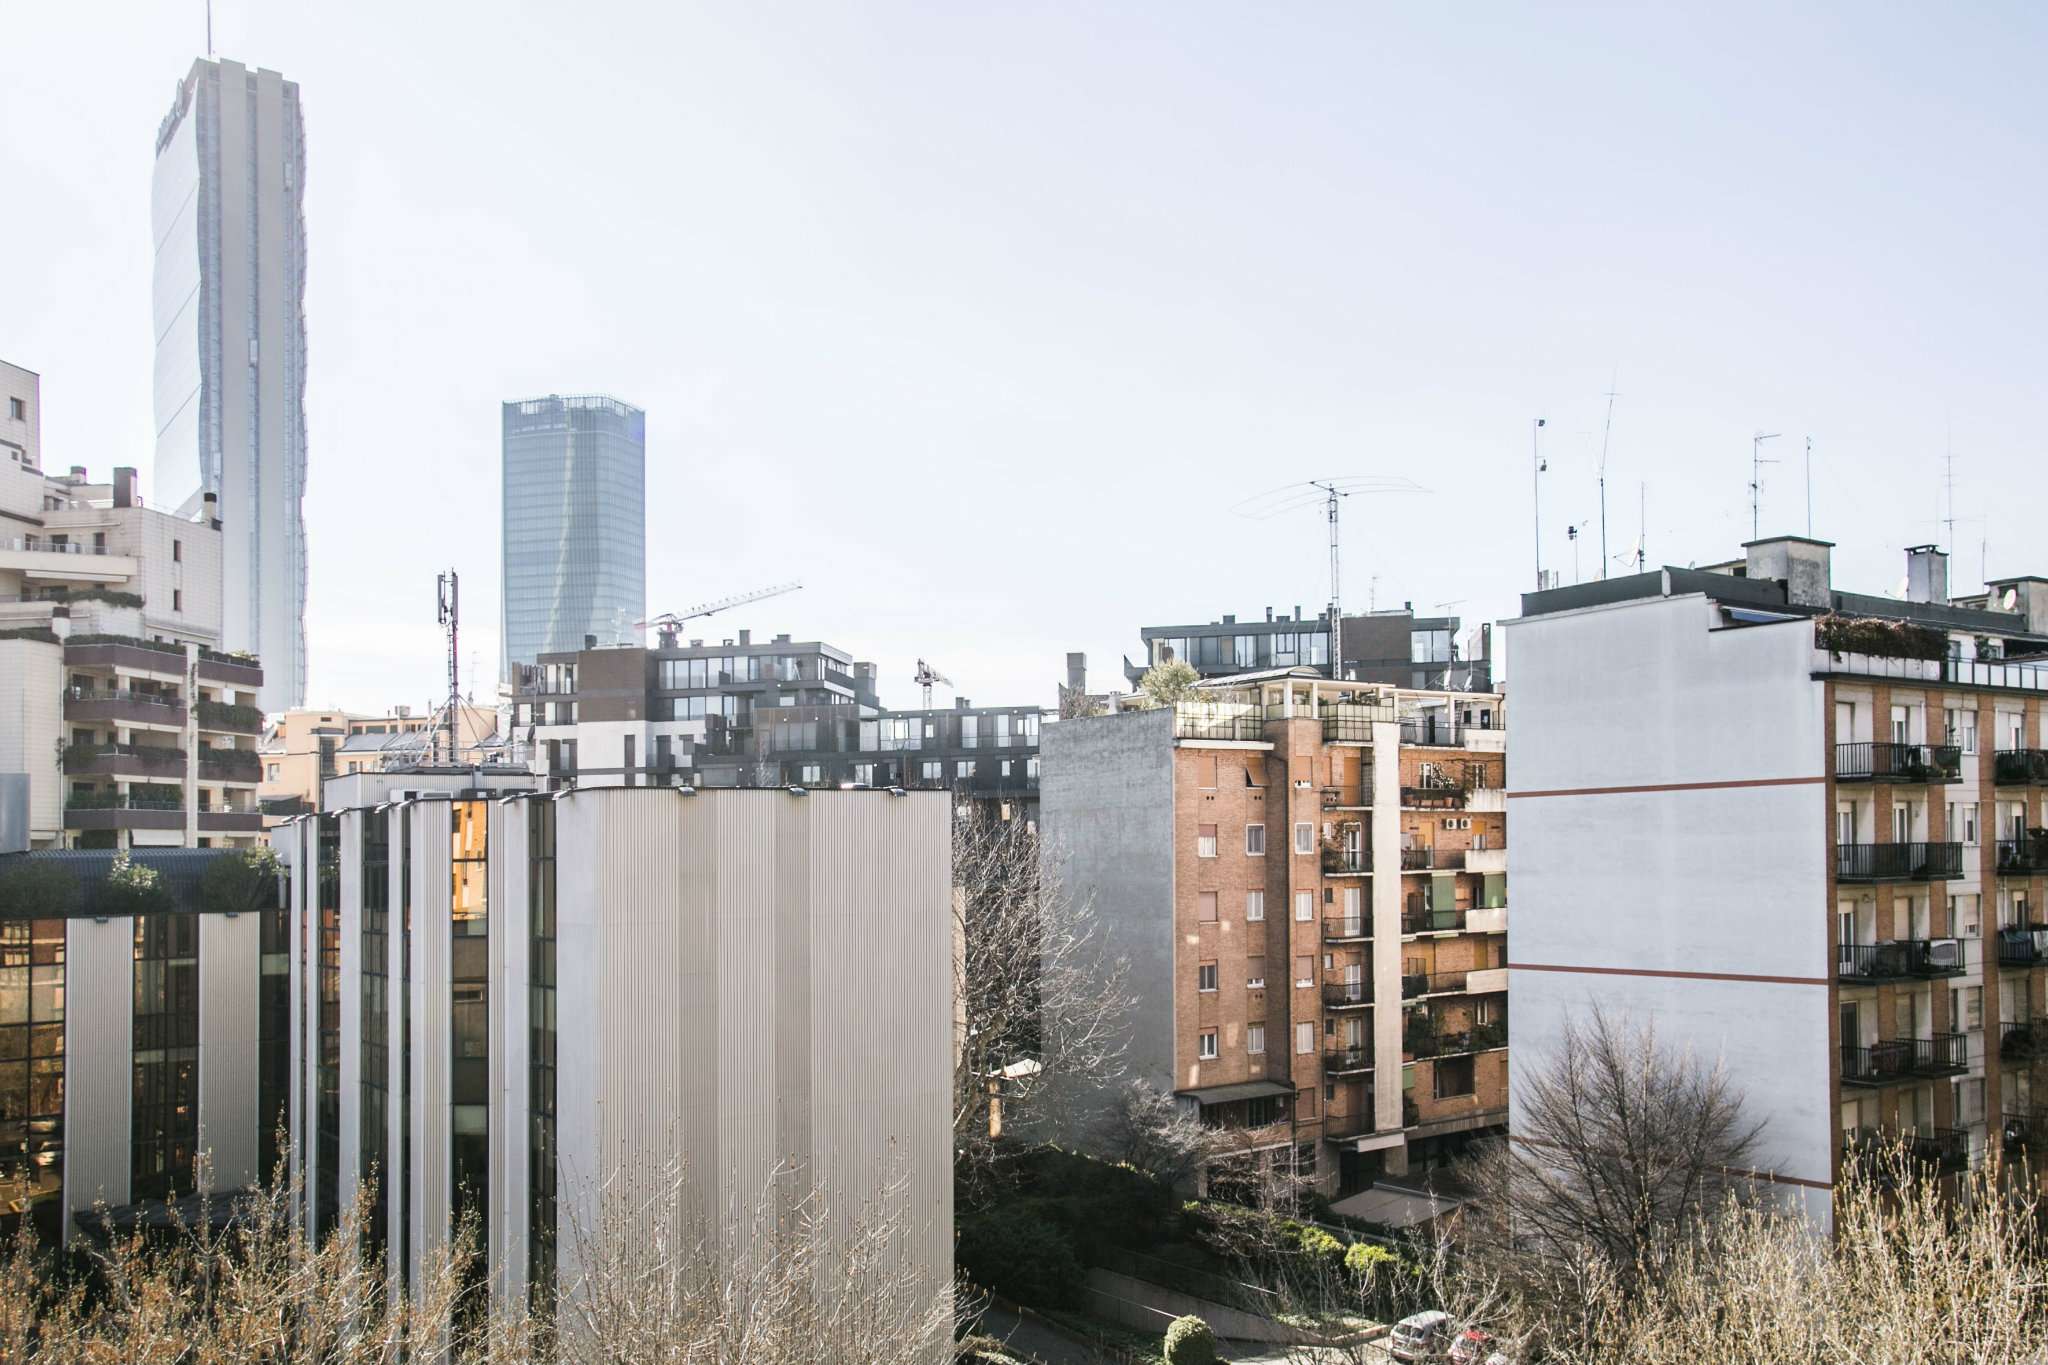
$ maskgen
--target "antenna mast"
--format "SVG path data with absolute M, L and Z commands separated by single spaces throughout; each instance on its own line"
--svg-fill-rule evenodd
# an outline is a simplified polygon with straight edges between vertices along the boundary
M 1646 496 L 1646 483 L 1639 483 L 1639 537 L 1636 557 L 1638 573 L 1646 571 L 1647 549 Z
M 1614 391 L 1618 376 L 1618 364 L 1607 395 L 1607 406 L 1598 477 L 1601 551 L 1600 558 L 1602 580 L 1608 577 L 1608 554 L 1607 511 L 1605 497 L 1605 479 L 1614 402 L 1619 395 Z
M 1332 638 L 1332 677 L 1341 680 L 1343 675 L 1342 628 L 1340 582 L 1339 529 L 1339 511 L 1341 494 L 1334 482 L 1311 480 L 1312 486 L 1325 490 L 1327 518 L 1329 529 L 1330 581 L 1331 596 L 1329 609 Z
M 214 52 L 212 21 L 212 5 L 211 0 L 207 0 L 205 8 L 206 18 L 206 49 L 208 58 L 213 58 Z
M 1536 568 L 1536 590 L 1541 591 L 1545 588 L 1544 573 L 1542 565 L 1540 523 L 1540 475 L 1548 468 L 1540 455 L 1540 436 L 1546 420 L 1540 417 L 1532 420 L 1532 503 L 1534 511 L 1535 552 Z
M 448 693 L 446 707 L 446 727 L 450 763 L 459 762 L 458 739 L 458 721 L 461 705 L 459 686 L 459 615 L 458 576 L 453 567 L 437 576 L 437 620 L 446 633 L 448 657 Z
M 1813 533 L 1811 464 L 1812 439 L 1809 434 L 1805 439 L 1805 472 L 1807 515 L 1807 536 L 1811 538 Z
M 1945 522 L 1949 547 L 1953 549 L 1955 545 L 1955 527 L 1956 523 L 1954 461 L 1952 436 L 1945 441 L 1945 487 L 1947 503 L 1947 514 Z
M 1761 470 L 1763 465 L 1778 462 L 1761 457 L 1761 446 L 1764 441 L 1777 438 L 1781 433 L 1763 433 L 1759 431 L 1753 437 L 1752 462 L 1752 477 L 1750 484 L 1752 507 L 1752 540 L 1760 539 L 1760 512 Z

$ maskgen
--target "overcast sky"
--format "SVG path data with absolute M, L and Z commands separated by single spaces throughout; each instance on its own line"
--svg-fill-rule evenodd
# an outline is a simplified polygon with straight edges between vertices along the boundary
M 827 639 L 881 665 L 884 701 L 914 705 L 913 659 L 925 654 L 977 702 L 1049 701 L 1067 649 L 1086 649 L 1096 686 L 1109 685 L 1140 627 L 1326 600 L 1326 531 L 1317 511 L 1261 522 L 1232 513 L 1246 496 L 1310 476 L 1404 474 L 1430 494 L 1346 507 L 1344 601 L 1503 618 L 1532 579 L 1530 419 L 1548 417 L 1544 562 L 1573 578 L 1569 523 L 1590 521 L 1578 572 L 1598 574 L 1596 472 L 1606 391 L 1619 371 L 1609 464 L 1609 551 L 1633 548 L 1643 485 L 1652 562 L 1711 562 L 1747 540 L 1750 435 L 1772 430 L 1763 529 L 1804 532 L 1803 440 L 1813 437 L 1814 532 L 1837 541 L 1836 584 L 1897 592 L 1906 544 L 1941 538 L 1943 452 L 1955 450 L 1957 581 L 2048 569 L 2048 252 L 2047 11 L 2030 5 L 1556 7 L 1231 4 L 290 3 L 219 0 L 216 51 L 299 82 L 307 126 L 311 701 L 367 709 L 425 701 L 442 686 L 433 575 L 452 563 L 464 575 L 464 664 L 496 677 L 499 400 L 550 392 L 609 391 L 648 410 L 649 608 L 670 609 L 796 577 L 805 591 L 701 624 Z M 0 94 L 0 356 L 43 374 L 45 465 L 150 465 L 150 205 L 153 135 L 204 36 L 202 0 L 11 5 Z

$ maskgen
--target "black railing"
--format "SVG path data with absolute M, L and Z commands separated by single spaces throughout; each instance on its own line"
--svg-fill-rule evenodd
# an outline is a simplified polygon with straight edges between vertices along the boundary
M 1962 845 L 1954 842 L 1917 842 L 1839 844 L 1837 848 L 1837 880 L 1842 881 L 1919 881 L 1956 879 L 1962 877 Z
M 1323 1002 L 1326 1008 L 1353 1008 L 1373 1004 L 1371 983 L 1367 981 L 1326 983 L 1322 989 Z
M 1373 725 L 1375 717 L 1372 713 L 1359 714 L 1340 711 L 1334 714 L 1326 712 L 1322 717 L 1322 738 L 1327 743 L 1373 743 Z
M 1954 783 L 1961 780 L 1961 751 L 1958 746 L 1914 744 L 1878 741 L 1836 744 L 1835 774 L 1838 781 L 1875 781 L 1914 784 Z
M 1369 847 L 1325 846 L 1321 849 L 1321 870 L 1326 873 L 1347 873 L 1370 872 L 1372 867 Z
M 1355 918 L 1332 917 L 1323 919 L 1323 939 L 1329 942 L 1368 939 L 1372 936 L 1372 921 L 1363 916 Z
M 1324 1050 L 1323 1063 L 1326 1072 L 1337 1073 L 1371 1070 L 1374 1064 L 1371 1050 L 1367 1045 Z
M 66 795 L 64 804 L 67 811 L 117 810 L 164 811 L 178 812 L 183 810 L 182 796 L 158 796 L 126 795 L 116 792 L 74 793 Z
M 1402 933 L 1409 934 L 1432 932 L 1456 932 L 1464 930 L 1467 910 L 1460 907 L 1425 908 L 1416 901 L 1411 901 L 1408 909 L 1404 910 L 1402 918 Z
M 1430 973 L 1404 973 L 1402 980 L 1403 999 L 1409 999 L 1429 995 L 1461 992 L 1467 989 L 1469 973 L 1465 971 Z
M 1998 960 L 2000 967 L 2029 967 L 2048 960 L 2048 931 L 2023 928 L 2012 928 L 1999 930 L 1997 944 Z
M 1505 1047 L 1508 1042 L 1508 1025 L 1504 1019 L 1476 1025 L 1466 1030 L 1448 1032 L 1431 1029 L 1410 1027 L 1404 1031 L 1403 1050 L 1416 1059 L 1424 1059 L 1473 1053 Z
M 1957 1034 L 1940 1034 L 1926 1039 L 1898 1039 L 1882 1040 L 1868 1047 L 1844 1044 L 1841 1049 L 1842 1081 L 1846 1084 L 1869 1086 L 1891 1084 L 1907 1079 L 1959 1074 L 1967 1069 L 1967 1038 Z
M 1463 745 L 1466 726 L 1454 721 L 1412 716 L 1401 719 L 1401 743 L 1409 745 L 1459 747 Z
M 1401 850 L 1401 866 L 1404 871 L 1421 870 L 1455 871 L 1464 868 L 1467 849 L 1463 848 L 1446 848 L 1424 847 L 1420 848 L 1405 848 Z
M 1265 739 L 1264 722 L 1259 714 L 1231 712 L 1218 714 L 1199 708 L 1176 707 L 1174 719 L 1174 734 L 1176 738 L 1236 742 L 1259 742 Z
M 2033 876 L 2048 873 L 2048 831 L 2030 831 L 2025 837 L 1998 840 L 1996 847 L 1996 870 L 2001 875 Z
M 1404 807 L 1435 810 L 1462 809 L 1467 801 L 1467 791 L 1464 783 L 1445 782 L 1401 787 L 1401 803 Z
M 2036 1154 L 2048 1153 L 2048 1106 L 2007 1110 L 2003 1116 L 2002 1135 L 2005 1148 L 2008 1153 L 2029 1152 Z
M 2048 750 L 2034 749 L 2000 749 L 1994 755 L 1994 782 L 2002 785 L 2048 784 Z
M 1843 944 L 1838 949 L 1838 979 L 1845 982 L 1893 980 L 1960 975 L 1965 969 L 1963 945 L 1960 939 L 1946 938 L 1926 940 L 1896 940 L 1870 945 Z
M 1963 1170 L 1968 1164 L 1969 1140 L 1967 1131 L 1945 1128 L 1925 1127 L 1905 1130 L 1870 1128 L 1846 1130 L 1843 1135 L 1845 1158 L 1871 1161 L 1873 1172 L 1882 1178 L 1895 1173 L 1888 1163 L 1892 1153 L 1899 1153 L 1909 1161 L 1947 1171 Z
M 2026 1059 L 2034 1056 L 2041 1050 L 2045 1032 L 2034 1019 L 2025 1019 L 2000 1021 L 1998 1035 L 2000 1057 L 2009 1060 Z

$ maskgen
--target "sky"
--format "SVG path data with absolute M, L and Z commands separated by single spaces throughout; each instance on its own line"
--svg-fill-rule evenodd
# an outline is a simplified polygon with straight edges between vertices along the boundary
M 1907 544 L 1951 541 L 1944 474 L 1953 455 L 1957 592 L 1992 576 L 2048 572 L 2048 338 L 2047 9 L 2022 5 L 1401 6 L 1377 4 L 534 4 L 218 1 L 215 51 L 299 82 L 307 129 L 310 702 L 366 710 L 426 702 L 444 687 L 433 578 L 450 565 L 463 575 L 463 665 L 488 695 L 497 662 L 499 401 L 553 392 L 610 392 L 648 411 L 649 610 L 670 610 L 796 578 L 804 590 L 699 622 L 691 634 L 821 637 L 879 665 L 884 702 L 914 706 L 919 656 L 979 704 L 1050 702 L 1068 650 L 1086 651 L 1095 688 L 1113 686 L 1142 626 L 1319 606 L 1331 592 L 1321 511 L 1255 521 L 1239 505 L 1288 482 L 1335 476 L 1406 476 L 1429 491 L 1345 504 L 1343 604 L 1505 619 L 1536 575 L 1531 421 L 1546 418 L 1540 555 L 1566 582 L 1600 573 L 1598 469 L 1606 442 L 1608 554 L 1684 565 L 1734 557 L 1748 536 L 1751 436 L 1767 430 L 1763 532 L 1807 531 L 1806 439 L 1811 438 L 1811 530 L 1836 542 L 1836 585 L 1899 592 Z M 205 37 L 202 0 L 13 6 L 0 91 L 0 356 L 43 375 L 45 467 L 135 465 L 151 479 L 150 182 L 155 130 Z

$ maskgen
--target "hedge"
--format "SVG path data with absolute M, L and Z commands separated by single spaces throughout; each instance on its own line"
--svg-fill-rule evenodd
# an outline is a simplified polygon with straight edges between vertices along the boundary
M 32 626 L 0 630 L 0 640 L 11 639 L 21 639 L 53 644 L 61 643 L 60 637 L 48 627 Z
M 1833 654 L 1854 653 L 1890 658 L 1942 661 L 1948 659 L 1948 640 L 1946 634 L 1938 629 L 1895 620 L 1827 614 L 1816 619 L 1816 644 Z
M 1057 1307 L 1074 1305 L 1078 1300 L 1085 1273 L 1068 1232 L 1028 1202 L 972 1213 L 959 1220 L 955 1257 L 960 1270 L 974 1282 L 1017 1303 Z
M 1169 1365 L 1214 1365 L 1217 1359 L 1215 1338 L 1212 1330 L 1201 1317 L 1186 1315 L 1176 1319 L 1169 1327 L 1164 1338 L 1164 1356 Z

